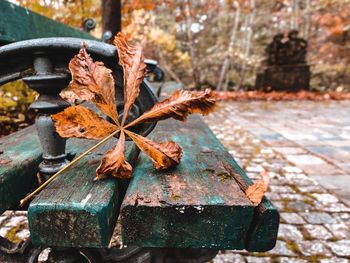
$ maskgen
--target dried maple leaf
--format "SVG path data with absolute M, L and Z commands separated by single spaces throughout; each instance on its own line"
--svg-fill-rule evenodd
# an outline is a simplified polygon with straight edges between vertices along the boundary
M 208 89 L 204 91 L 194 92 L 183 90 L 179 90 L 175 92 L 168 98 L 156 104 L 148 111 L 134 121 L 127 125 L 126 127 L 130 127 L 137 124 L 141 122 L 152 122 L 169 118 L 173 118 L 181 121 L 185 121 L 188 115 L 194 113 L 199 113 L 203 115 L 207 115 L 209 113 L 214 110 L 215 101 L 212 96 L 212 91 Z
M 169 168 L 179 164 L 182 153 L 182 150 L 179 145 L 172 141 L 170 141 L 163 143 L 156 143 L 132 132 L 127 130 L 125 130 L 128 136 L 135 142 L 138 147 L 150 157 L 155 166 L 157 170 L 165 169 Z
M 108 116 L 119 126 L 118 115 L 116 105 L 114 79 L 110 69 L 106 68 L 102 62 L 94 62 L 89 54 L 87 53 L 85 43 L 84 43 L 78 54 L 69 62 L 69 68 L 72 76 L 72 80 L 69 86 L 60 93 L 61 97 L 72 103 L 78 100 L 85 100 L 93 102 L 102 112 Z
M 114 81 L 110 71 L 100 62 L 94 62 L 87 52 L 84 44 L 77 56 L 72 59 L 69 66 L 72 76 L 72 81 L 69 87 L 62 92 L 61 96 L 72 102 L 79 100 L 87 100 L 96 104 L 99 109 L 113 120 L 114 124 L 110 123 L 91 110 L 81 106 L 72 106 L 59 113 L 52 116 L 58 133 L 63 137 L 75 137 L 101 140 L 105 140 L 120 131 L 120 137 L 115 147 L 107 152 L 96 171 L 96 178 L 100 179 L 109 175 L 118 178 L 130 178 L 132 171 L 132 167 L 125 159 L 125 134 L 127 134 L 146 155 L 150 157 L 156 169 L 163 170 L 179 164 L 182 154 L 182 150 L 179 145 L 171 141 L 160 143 L 154 142 L 126 129 L 142 122 L 153 122 L 169 118 L 185 121 L 189 114 L 198 113 L 205 115 L 213 110 L 215 103 L 210 90 L 202 91 L 177 91 L 168 98 L 156 104 L 147 112 L 129 124 L 125 125 L 129 111 L 139 94 L 141 84 L 145 75 L 145 66 L 141 47 L 132 46 L 128 44 L 124 35 L 118 34 L 114 41 L 118 49 L 119 60 L 124 72 L 124 110 L 122 120 L 119 124 L 114 87 Z
M 261 202 L 265 192 L 266 192 L 268 187 L 269 181 L 269 177 L 267 172 L 263 172 L 262 175 L 262 179 L 254 182 L 254 183 L 247 188 L 245 192 L 248 198 L 253 204 L 254 207 L 258 206 Z
M 107 175 L 111 175 L 117 178 L 131 178 L 132 169 L 131 165 L 125 160 L 124 149 L 125 151 L 125 134 L 122 130 L 117 144 L 115 148 L 107 152 L 103 158 L 100 165 L 96 171 L 96 177 L 99 179 L 103 178 L 103 176 Z
M 56 130 L 60 135 L 62 137 L 67 138 L 71 137 L 93 139 L 97 140 L 102 139 L 118 129 L 117 126 L 110 123 L 101 117 L 93 111 L 85 107 L 81 106 L 70 106 L 63 111 L 59 113 L 51 116 L 55 122 Z
M 122 121 L 123 126 L 127 117 L 130 109 L 132 105 L 135 101 L 139 94 L 140 90 L 140 86 L 146 74 L 146 66 L 144 62 L 144 57 L 142 51 L 142 47 L 138 46 L 132 46 L 127 43 L 125 34 L 119 33 L 114 40 L 114 44 L 116 45 L 118 53 L 119 59 L 119 64 L 123 67 L 124 77 L 124 113 Z

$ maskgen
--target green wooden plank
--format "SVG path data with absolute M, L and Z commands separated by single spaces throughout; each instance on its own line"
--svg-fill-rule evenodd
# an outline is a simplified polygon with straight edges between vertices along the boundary
M 254 214 L 253 221 L 248 232 L 245 243 L 245 248 L 249 251 L 263 252 L 271 249 L 275 246 L 277 238 L 280 217 L 278 211 L 268 199 L 264 197 L 262 202 L 259 206 L 254 209 Z M 231 160 L 228 165 L 224 165 L 226 169 L 230 174 L 237 182 L 240 186 L 244 192 L 247 188 L 247 187 L 253 183 L 252 181 L 235 161 L 233 158 L 226 157 Z M 181 87 L 182 86 L 178 84 L 173 82 L 167 82 L 162 88 L 161 92 L 161 96 L 165 97 Z M 218 141 L 214 134 L 210 131 L 210 135 L 214 141 Z M 228 155 L 230 154 L 226 151 L 222 153 Z
M 184 152 L 181 164 L 174 169 L 163 172 L 156 172 L 151 162 L 142 154 L 139 162 L 134 171 L 133 176 L 121 208 L 121 216 L 122 238 L 124 244 L 145 247 L 200 248 L 235 249 L 243 249 L 246 235 L 252 222 L 254 208 L 233 178 L 229 176 L 224 166 L 233 162 L 232 158 L 208 127 L 198 116 L 194 116 L 185 124 L 170 120 L 158 124 L 155 130 L 150 136 L 156 141 L 172 140 L 180 144 Z
M 41 156 L 42 154 L 38 138 L 36 134 L 35 127 L 31 126 L 20 131 L 12 135 L 7 136 L 0 139 L 0 214 L 12 207 L 19 204 L 20 199 L 24 197 L 36 184 L 37 180 L 36 179 L 37 168 L 42 159 Z
M 48 18 L 16 5 L 7 1 L 2 0 L 0 3 L 0 44 L 5 44 L 18 41 L 38 38 L 51 37 L 76 37 L 88 39 L 96 39 L 88 33 L 72 28 Z
M 119 196 L 118 181 L 113 179 L 98 181 L 93 181 L 96 169 L 103 154 L 114 145 L 116 140 L 111 140 L 94 151 L 56 179 L 35 198 L 31 203 L 28 209 L 28 213 L 29 227 L 32 241 L 35 245 L 39 245 L 63 247 L 107 247 L 109 243 L 118 215 L 121 197 Z M 131 164 L 137 159 L 138 151 L 134 145 L 128 143 L 126 156 Z M 76 144 L 78 153 L 84 151 L 97 142 L 86 140 L 81 140 L 80 144 Z
M 262 203 L 255 209 L 254 219 L 248 234 L 245 248 L 249 251 L 259 252 L 263 252 L 271 250 L 276 244 L 280 218 L 278 210 L 273 205 L 267 198 L 264 198 Z
M 276 207 L 264 196 L 262 203 L 255 208 L 253 221 L 248 233 L 246 240 L 245 248 L 249 251 L 259 252 L 263 252 L 267 251 L 271 249 L 275 246 L 277 238 L 278 231 L 280 218 L 279 213 Z M 231 176 L 235 178 L 237 182 L 244 191 L 253 183 L 252 181 L 239 166 L 235 161 L 232 163 L 232 167 L 228 166 L 226 168 L 229 172 Z
M 0 214 L 9 209 L 17 207 L 20 201 L 23 197 L 37 186 L 37 178 L 38 166 L 42 159 L 42 152 L 39 140 L 35 126 L 33 125 L 29 127 L 4 137 L 0 138 Z M 81 151 L 85 149 L 80 140 L 76 139 L 69 139 L 67 142 L 67 151 L 71 156 L 76 154 L 79 150 Z

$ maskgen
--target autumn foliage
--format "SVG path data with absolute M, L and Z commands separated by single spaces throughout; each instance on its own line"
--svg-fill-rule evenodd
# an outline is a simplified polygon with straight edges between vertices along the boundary
M 185 121 L 189 114 L 196 113 L 206 115 L 214 109 L 215 101 L 210 90 L 200 91 L 189 91 L 181 90 L 177 91 L 168 98 L 156 104 L 148 111 L 130 123 L 126 123 L 129 111 L 139 94 L 140 86 L 146 73 L 143 54 L 141 47 L 128 44 L 125 35 L 119 33 L 115 38 L 114 43 L 118 49 L 119 64 L 123 67 L 124 75 L 124 105 L 123 118 L 119 117 L 116 107 L 116 97 L 113 78 L 111 70 L 107 69 L 102 62 L 94 62 L 88 53 L 84 44 L 79 52 L 71 61 L 69 66 L 72 76 L 72 80 L 69 86 L 60 93 L 63 98 L 72 103 L 83 100 L 93 102 L 101 112 L 111 118 L 112 124 L 92 110 L 80 105 L 71 106 L 59 113 L 52 116 L 58 133 L 65 138 L 73 137 L 100 140 L 110 135 L 120 133 L 119 139 L 115 146 L 106 153 L 96 171 L 96 178 L 100 179 L 109 176 L 120 178 L 129 178 L 132 173 L 132 168 L 125 158 L 125 136 L 129 136 L 135 143 L 152 161 L 156 169 L 163 170 L 179 164 L 182 153 L 181 147 L 172 141 L 158 143 L 137 134 L 128 129 L 142 122 L 155 122 L 169 118 Z

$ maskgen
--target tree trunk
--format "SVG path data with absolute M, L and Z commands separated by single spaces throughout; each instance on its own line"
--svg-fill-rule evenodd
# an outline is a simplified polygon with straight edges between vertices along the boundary
M 102 24 L 103 32 L 109 31 L 113 34 L 111 35 L 114 36 L 119 32 L 121 31 L 121 20 L 122 16 L 121 11 L 121 0 L 101 0 L 102 10 Z
M 168 64 L 166 59 L 165 59 L 163 54 L 159 46 L 156 46 L 157 54 L 158 54 L 158 58 L 160 59 L 159 63 L 166 72 L 170 75 L 171 79 L 175 80 L 176 82 L 181 84 L 182 87 L 184 87 L 184 85 L 180 78 L 177 75 L 171 68 Z
M 227 74 L 229 67 L 231 56 L 232 58 L 233 49 L 236 38 L 239 23 L 240 15 L 240 7 L 237 3 L 235 15 L 234 25 L 232 29 L 230 37 L 229 44 L 222 68 L 220 74 L 219 80 L 216 89 L 221 91 L 225 77 Z
M 255 0 L 250 0 L 250 8 L 251 10 L 248 16 L 248 21 L 247 25 L 248 31 L 246 41 L 244 46 L 245 46 L 244 56 L 245 60 L 248 60 L 249 56 L 250 58 L 252 40 L 253 32 L 253 28 L 255 20 L 255 10 L 256 12 L 255 4 Z M 241 70 L 239 87 L 241 87 L 242 86 L 245 79 L 246 67 L 246 62 L 243 60 L 244 61 Z
M 184 0 L 183 5 L 184 3 L 185 14 L 186 32 L 189 49 L 190 60 L 192 68 L 192 74 L 195 86 L 195 89 L 200 89 L 201 85 L 200 79 L 200 73 L 197 62 L 198 59 L 196 50 L 195 49 L 195 42 L 193 38 L 192 29 L 192 21 L 190 5 L 191 7 L 191 1 L 189 0 Z

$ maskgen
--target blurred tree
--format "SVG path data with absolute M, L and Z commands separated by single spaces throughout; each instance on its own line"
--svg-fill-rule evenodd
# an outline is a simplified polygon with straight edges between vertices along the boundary
M 43 1 L 31 0 L 15 0 L 22 6 L 28 8 L 35 12 L 71 26 L 78 28 L 82 28 L 83 23 L 86 18 L 94 18 L 97 20 L 97 24 L 101 26 L 101 11 L 100 0 L 47 0 Z M 99 28 L 98 33 L 102 32 Z
M 293 28 L 299 30 L 299 35 L 309 41 L 308 60 L 313 72 L 312 86 L 316 88 L 350 89 L 349 65 L 350 61 L 350 0 L 195 0 L 94 0 L 47 0 L 43 1 L 29 0 L 16 0 L 21 4 L 35 11 L 76 27 L 80 27 L 85 17 L 96 18 L 99 26 L 94 34 L 100 38 L 102 31 L 102 17 L 106 23 L 103 27 L 110 28 L 114 34 L 120 27 L 119 13 L 115 11 L 121 6 L 123 31 L 136 41 L 145 43 L 146 57 L 157 59 L 171 78 L 182 82 L 190 88 L 202 88 L 208 86 L 219 89 L 251 88 L 255 81 L 255 76 L 264 57 L 264 49 L 276 33 L 286 33 Z
M 232 59 L 234 45 L 236 40 L 236 36 L 237 34 L 241 11 L 240 2 L 236 1 L 234 1 L 234 7 L 235 11 L 234 16 L 234 24 L 231 30 L 230 34 L 230 38 L 227 50 L 221 70 L 220 75 L 217 86 L 216 87 L 217 90 L 222 90 L 223 88 L 224 80 L 227 74 L 227 72 L 229 68 L 231 57 Z M 227 89 L 227 85 L 225 85 L 225 90 Z M 227 81 L 226 84 L 228 83 Z

